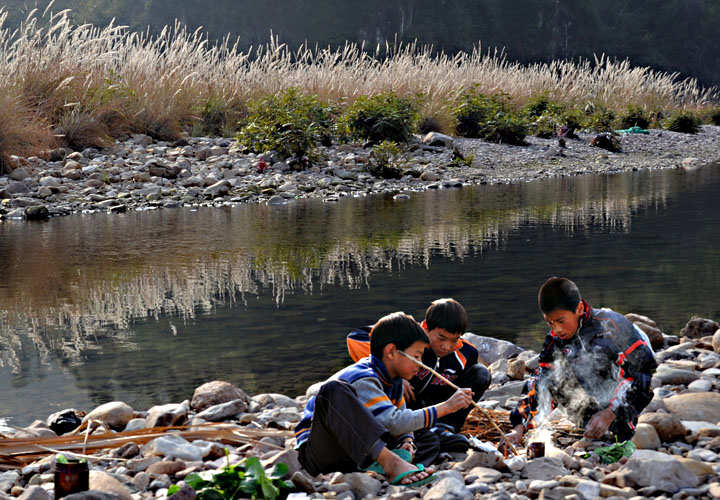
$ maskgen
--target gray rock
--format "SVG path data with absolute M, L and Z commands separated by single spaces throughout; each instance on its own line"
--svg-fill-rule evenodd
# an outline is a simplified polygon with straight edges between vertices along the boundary
M 287 200 L 281 196 L 277 195 L 273 195 L 267 202 L 268 205 L 283 205 L 287 204 Z
M 5 492 L 9 491 L 17 482 L 20 476 L 17 471 L 12 470 L 0 473 L 0 491 Z
M 704 449 L 693 449 L 687 453 L 687 458 L 703 462 L 714 462 L 718 461 L 718 454 L 710 450 Z
M 256 403 L 262 408 L 271 404 L 280 407 L 299 408 L 298 402 L 291 398 L 282 394 L 272 393 L 264 393 L 252 397 L 252 401 Z
M 686 385 L 698 379 L 700 376 L 697 372 L 673 367 L 663 364 L 657 370 L 653 377 L 653 385 Z
M 18 208 L 16 209 L 11 211 L 6 214 L 7 219 L 25 219 L 26 215 L 25 214 L 25 209 L 23 208 Z
M 200 461 L 209 454 L 213 448 L 212 444 L 198 441 L 190 443 L 182 437 L 175 435 L 170 434 L 154 439 L 141 448 L 144 456 L 162 456 L 168 459 L 177 458 L 186 461 Z
M 496 452 L 490 452 L 478 450 L 470 450 L 466 458 L 462 461 L 455 464 L 452 469 L 458 471 L 465 472 L 480 467 L 495 469 L 504 467 L 502 456 Z
M 133 418 L 134 414 L 132 407 L 123 402 L 116 401 L 103 404 L 97 407 L 84 417 L 83 422 L 91 420 L 99 420 L 104 424 L 115 430 L 120 430 L 124 429 L 128 422 Z
M 451 477 L 447 477 L 434 484 L 430 489 L 423 497 L 424 500 L 472 500 L 474 497 L 472 492 L 467 487 L 464 482 L 456 478 Z
M 568 469 L 565 468 L 560 460 L 548 457 L 542 457 L 528 461 L 522 472 L 522 478 L 533 480 L 536 479 L 545 480 L 559 476 L 565 475 L 569 473 Z
M 147 489 L 147 488 L 150 483 L 150 475 L 146 472 L 139 472 L 134 476 L 133 480 L 133 484 L 139 491 L 143 491 Z
M 365 473 L 357 472 L 355 473 L 344 474 L 344 478 L 345 482 L 350 485 L 351 490 L 356 496 L 356 498 L 361 499 L 367 496 L 376 496 L 382 487 L 382 483 L 376 479 Z
M 232 401 L 212 406 L 204 410 L 196 416 L 207 421 L 216 422 L 222 421 L 235 416 L 248 410 L 248 402 L 244 399 L 239 399 Z
M 491 364 L 501 358 L 511 358 L 524 350 L 513 343 L 490 337 L 481 336 L 468 332 L 461 337 L 470 343 L 478 350 L 480 358 L 485 365 Z
M 20 495 L 19 500 L 50 500 L 50 496 L 46 490 L 40 486 L 30 486 Z
M 425 171 L 420 175 L 420 179 L 424 181 L 431 182 L 436 182 L 441 178 L 436 173 L 429 171 Z
M 202 193 L 206 196 L 210 196 L 215 197 L 224 196 L 228 194 L 230 190 L 231 186 L 230 182 L 226 180 L 221 180 L 207 187 Z
M 712 338 L 712 344 L 715 351 L 715 352 L 720 354 L 720 329 L 718 329 L 714 334 Z
M 451 137 L 447 135 L 437 132 L 430 132 L 423 137 L 423 143 L 430 146 L 437 146 L 444 147 L 449 149 L 453 148 L 455 144 L 455 140 Z
M 27 185 L 23 182 L 13 182 L 9 183 L 5 189 L 6 193 L 13 195 L 14 194 L 22 194 L 27 193 L 30 191 Z
M 720 324 L 710 319 L 696 317 L 692 317 L 680 332 L 681 336 L 686 336 L 692 338 L 700 338 L 706 336 L 712 335 L 720 328 Z
M 30 175 L 29 171 L 26 168 L 22 167 L 21 168 L 17 168 L 15 169 L 11 172 L 10 173 L 8 177 L 13 180 L 18 181 L 22 181 L 29 177 Z
M 662 491 L 674 493 L 683 488 L 698 486 L 698 477 L 679 461 L 670 455 L 650 450 L 637 450 L 629 459 L 627 463 L 618 472 L 618 476 L 623 477 L 626 484 L 629 483 L 635 487 L 643 487 L 652 486 Z
M 545 480 L 535 479 L 530 482 L 528 489 L 532 493 L 538 494 L 541 491 L 545 489 L 551 489 L 556 487 L 560 484 L 555 480 Z
M 650 423 L 638 423 L 632 440 L 638 449 L 650 449 L 655 450 L 661 446 L 661 441 L 655 428 Z
M 91 470 L 89 474 L 89 489 L 98 491 L 114 495 L 121 500 L 133 500 L 129 489 L 124 486 L 121 482 L 111 475 L 105 472 L 97 470 Z
M 710 380 L 702 378 L 694 381 L 688 385 L 688 389 L 692 392 L 709 392 L 712 390 L 713 384 Z
M 359 175 L 355 172 L 349 171 L 345 169 L 340 168 L 336 168 L 334 171 L 334 175 L 335 175 L 341 179 L 348 180 L 357 180 Z
M 56 187 L 60 186 L 61 183 L 59 179 L 55 177 L 51 176 L 45 176 L 40 178 L 39 183 L 41 186 L 50 187 Z
M 147 426 L 148 428 L 181 425 L 187 421 L 189 409 L 189 403 L 187 400 L 179 404 L 171 404 L 155 406 L 150 409 L 146 418 Z
M 100 491 L 94 490 L 87 490 L 89 491 L 74 493 L 70 495 L 63 497 L 63 500 L 118 500 L 122 498 L 117 495 Z
M 476 481 L 479 481 L 483 483 L 494 483 L 502 478 L 502 473 L 494 469 L 489 468 L 485 467 L 474 467 L 469 471 L 468 476 L 476 476 Z
M 293 484 L 298 490 L 311 493 L 315 491 L 315 489 L 311 478 L 306 474 L 302 471 L 298 471 L 292 475 L 290 480 Z
M 181 168 L 177 166 L 168 166 L 162 164 L 156 160 L 150 160 L 144 165 L 148 169 L 148 173 L 152 176 L 160 177 L 169 179 L 173 179 L 177 178 L 181 170 Z
M 506 383 L 500 387 L 487 390 L 484 395 L 484 400 L 497 400 L 502 406 L 510 397 L 520 397 L 524 385 L 524 381 L 520 380 Z
M 661 330 L 655 327 L 645 323 L 639 321 L 632 323 L 636 326 L 647 335 L 652 347 L 655 349 L 661 348 L 664 344 L 664 338 L 663 334 Z
M 291 476 L 296 472 L 302 469 L 301 465 L 298 458 L 298 452 L 293 449 L 291 449 L 280 451 L 262 461 L 263 467 L 272 469 L 276 464 L 283 463 L 287 465 L 289 469 L 288 475 Z
M 250 398 L 243 390 L 236 387 L 228 382 L 220 381 L 213 381 L 204 384 L 195 389 L 191 402 L 191 407 L 198 411 L 201 411 L 211 406 L 228 402 L 240 399 L 244 400 L 248 405 L 250 402 Z

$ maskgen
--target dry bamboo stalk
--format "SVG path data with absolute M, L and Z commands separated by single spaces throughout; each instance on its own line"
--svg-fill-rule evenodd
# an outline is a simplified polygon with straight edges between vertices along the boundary
M 485 418 L 487 418 L 490 422 L 500 434 L 502 438 L 506 443 L 511 451 L 516 455 L 519 455 L 513 444 L 509 441 L 502 430 L 491 415 L 481 406 L 477 402 L 473 401 L 472 404 L 477 408 L 478 408 Z M 402 351 L 398 350 L 398 352 L 412 361 L 430 372 L 448 385 L 456 390 L 461 390 L 458 386 L 443 376 L 435 370 L 426 365 L 421 361 L 414 358 Z

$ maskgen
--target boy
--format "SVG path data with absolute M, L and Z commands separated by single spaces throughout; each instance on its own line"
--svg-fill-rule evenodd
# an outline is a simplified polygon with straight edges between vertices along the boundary
M 463 306 L 457 301 L 451 298 L 442 298 L 432 302 L 426 311 L 422 326 L 429 339 L 429 348 L 423 353 L 422 362 L 429 366 L 460 387 L 472 389 L 473 400 L 478 401 L 490 384 L 491 378 L 488 369 L 478 362 L 478 350 L 468 342 L 460 338 L 465 333 L 467 326 L 467 314 Z M 406 401 L 411 408 L 420 408 L 442 402 L 449 398 L 456 391 L 425 369 L 420 369 L 415 377 L 409 381 L 404 381 L 404 393 Z M 353 331 L 347 337 L 348 352 L 355 361 L 368 354 L 370 339 L 370 327 L 364 327 Z M 460 431 L 471 408 L 470 406 L 464 409 L 443 417 L 439 421 L 441 429 L 446 429 L 455 433 Z
M 507 437 L 518 444 L 541 405 L 553 399 L 563 405 L 577 425 L 584 428 L 586 438 L 597 439 L 609 430 L 620 441 L 631 439 L 640 413 L 653 398 L 650 382 L 657 363 L 647 337 L 622 315 L 609 309 L 592 309 L 581 296 L 577 286 L 570 279 L 553 277 L 543 283 L 538 295 L 539 308 L 551 330 L 546 337 L 540 356 L 538 374 L 526 387 L 527 395 L 510 415 L 514 430 Z
M 299 452 L 299 459 L 304 468 L 313 475 L 334 471 L 348 472 L 367 467 L 377 460 L 392 484 L 411 484 L 427 479 L 433 470 L 416 467 L 388 450 L 394 447 L 400 447 L 414 453 L 413 431 L 434 425 L 437 419 L 470 405 L 472 395 L 468 389 L 456 391 L 448 400 L 436 405 L 416 410 L 409 410 L 405 404 L 402 381 L 412 378 L 418 372 L 418 366 L 400 352 L 419 360 L 429 341 L 421 326 L 410 316 L 397 311 L 380 319 L 373 328 L 369 356 L 333 375 L 321 388 L 317 395 L 308 401 L 303 418 L 295 429 Z

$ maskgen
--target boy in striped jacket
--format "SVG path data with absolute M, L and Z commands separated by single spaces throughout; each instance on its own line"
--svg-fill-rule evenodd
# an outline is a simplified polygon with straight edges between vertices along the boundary
M 546 414 L 557 404 L 562 405 L 576 425 L 584 429 L 586 438 L 597 439 L 609 430 L 621 442 L 632 438 L 639 415 L 652 399 L 651 379 L 657 365 L 648 337 L 622 315 L 609 309 L 594 309 L 581 297 L 577 286 L 570 279 L 554 277 L 543 283 L 538 296 L 538 306 L 551 330 L 546 337 L 540 356 L 537 376 L 529 381 L 525 389 L 526 395 L 511 414 L 510 420 L 515 429 L 507 436 L 517 444 L 540 411 Z
M 418 372 L 418 366 L 411 360 L 406 358 L 401 351 L 419 361 L 430 341 L 421 326 L 410 316 L 397 311 L 380 319 L 372 329 L 369 356 L 334 374 L 307 403 L 303 418 L 295 429 L 300 462 L 307 471 L 314 475 L 331 471 L 349 472 L 367 467 L 376 461 L 383 469 L 389 481 L 395 484 L 412 484 L 425 479 L 433 472 L 431 468 L 426 470 L 420 465 L 416 467 L 389 450 L 402 448 L 410 452 L 411 457 L 415 450 L 413 431 L 434 426 L 439 418 L 469 406 L 472 400 L 471 389 L 460 389 L 445 401 L 435 405 L 414 410 L 407 409 L 403 392 L 403 380 L 409 380 Z

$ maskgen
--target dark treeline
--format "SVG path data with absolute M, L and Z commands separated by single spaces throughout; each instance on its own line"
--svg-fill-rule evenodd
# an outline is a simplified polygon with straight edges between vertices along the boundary
M 53 9 L 72 8 L 75 21 L 103 25 L 115 17 L 118 23 L 142 30 L 149 27 L 153 33 L 177 19 L 192 29 L 202 25 L 214 40 L 229 33 L 240 40 L 242 48 L 267 42 L 271 31 L 292 47 L 306 41 L 313 44 L 338 46 L 348 41 L 376 43 L 397 38 L 406 41 L 415 39 L 449 52 L 470 50 L 480 42 L 483 48 L 504 48 L 509 58 L 526 63 L 563 58 L 590 57 L 604 53 L 614 57 L 628 58 L 635 64 L 696 77 L 705 85 L 720 84 L 720 2 L 716 0 L 434 0 L 146 0 L 57 0 Z M 14 25 L 34 6 L 45 7 L 48 0 L 0 0 L 10 11 L 9 24 Z

